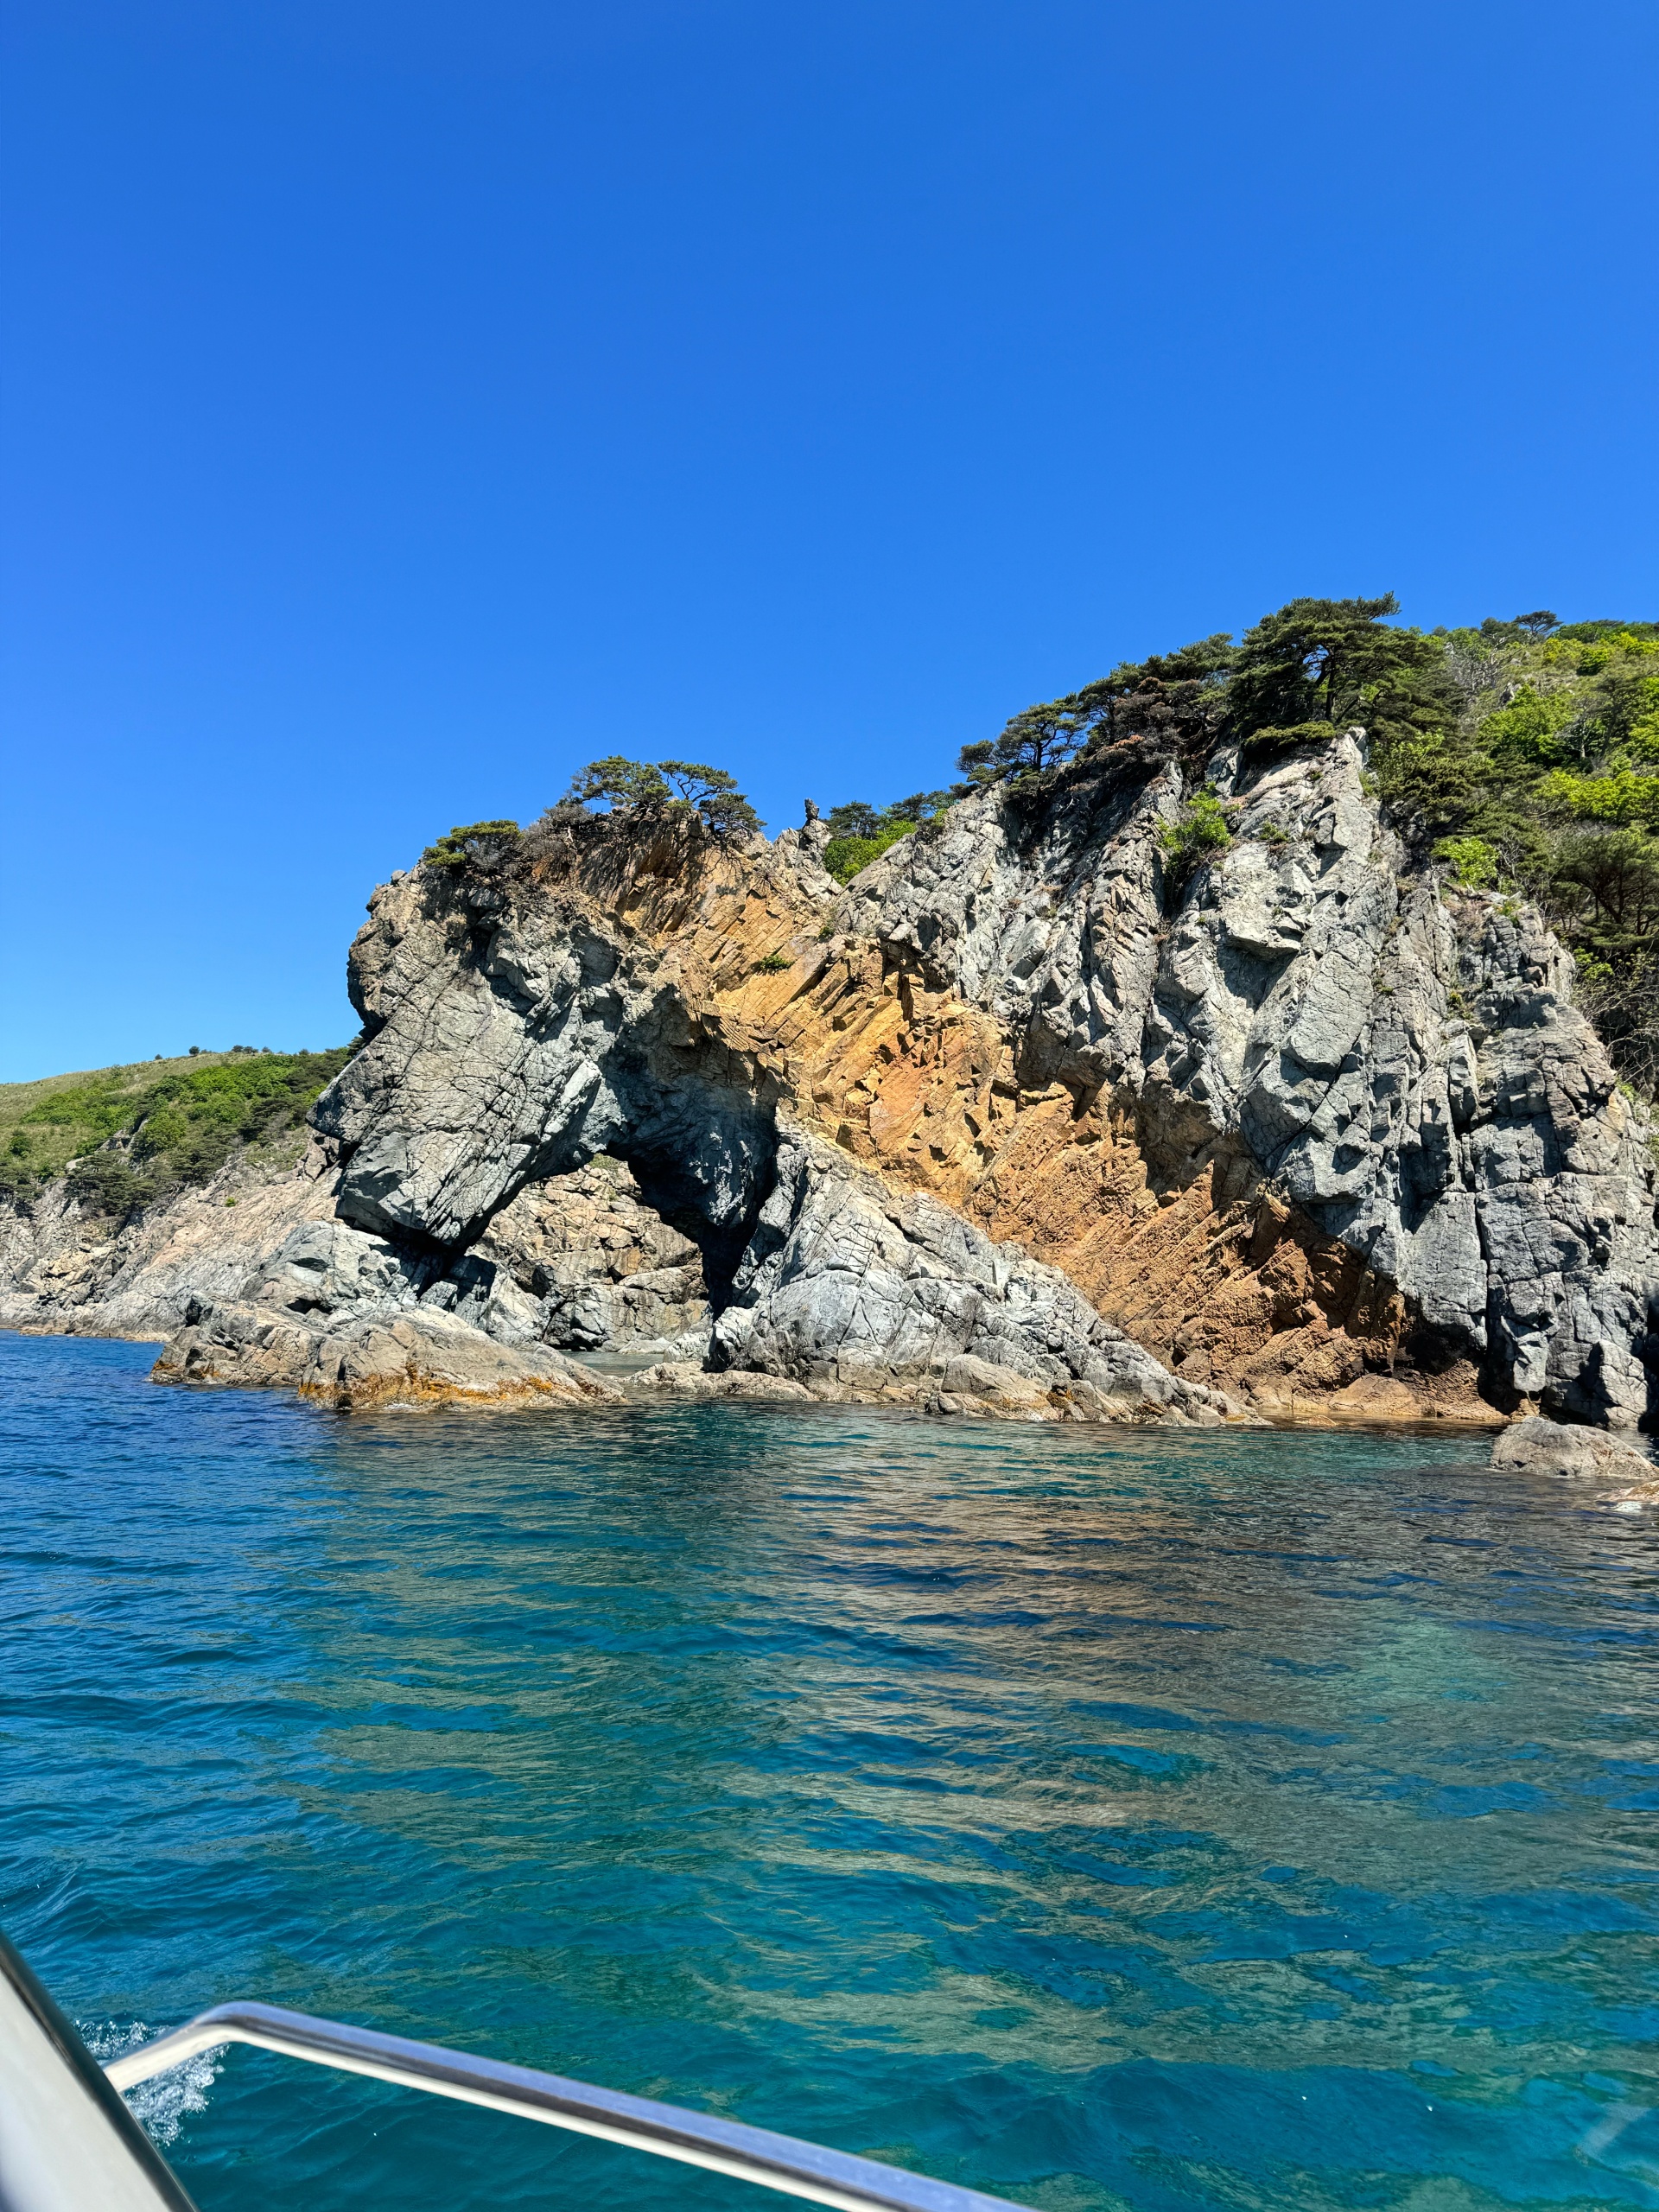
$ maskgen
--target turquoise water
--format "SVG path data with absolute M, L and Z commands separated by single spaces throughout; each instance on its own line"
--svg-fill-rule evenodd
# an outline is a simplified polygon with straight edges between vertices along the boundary
M 231 1994 L 253 1995 L 727 2112 L 1055 2209 L 1659 2205 L 1659 1762 L 1655 1740 L 1657 1534 L 1491 1477 L 1480 1444 L 1397 1438 L 1085 1433 L 750 1408 L 569 1416 L 335 1418 L 283 1397 L 154 1389 L 145 1347 L 0 1338 L 4 1529 L 0 1692 L 0 1921 L 103 2052 Z M 240 2050 L 140 2093 L 146 2118 L 207 2212 L 246 2208 L 739 2208 L 784 2201 L 615 2149 Z

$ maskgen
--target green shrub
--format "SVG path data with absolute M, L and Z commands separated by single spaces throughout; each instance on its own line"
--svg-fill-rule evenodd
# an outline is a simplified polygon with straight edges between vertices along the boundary
M 793 964 L 790 957 L 780 951 L 774 951 L 765 956 L 755 963 L 756 972 L 772 974 L 787 972 Z
M 855 876 L 901 838 L 913 833 L 918 825 L 912 821 L 880 822 L 872 835 L 833 837 L 824 849 L 823 862 L 828 872 L 843 885 L 850 882 Z
M 449 871 L 472 866 L 491 867 L 509 856 L 518 846 L 522 835 L 517 822 L 503 819 L 455 827 L 422 853 L 423 864 Z
M 321 1053 L 260 1054 L 151 1077 L 144 1070 L 115 1069 L 49 1092 L 25 1112 L 8 1146 L 0 1186 L 21 1197 L 67 1173 L 70 1189 L 102 1216 L 124 1216 L 178 1187 L 206 1183 L 239 1148 L 276 1141 L 297 1129 L 315 1097 L 351 1057 L 353 1046 Z
M 1457 883 L 1470 888 L 1488 888 L 1497 880 L 1499 858 L 1489 843 L 1478 836 L 1442 838 L 1433 848 L 1433 856 L 1451 863 Z
M 1284 727 L 1265 726 L 1254 731 L 1245 741 L 1243 750 L 1245 757 L 1254 762 L 1274 758 L 1306 745 L 1323 744 L 1333 741 L 1339 733 L 1334 724 L 1325 721 L 1313 721 Z
M 1205 860 L 1230 846 L 1232 841 L 1221 802 L 1212 791 L 1205 791 L 1195 794 L 1185 804 L 1177 822 L 1166 825 L 1160 836 L 1160 844 L 1171 859 L 1172 874 L 1181 882 Z

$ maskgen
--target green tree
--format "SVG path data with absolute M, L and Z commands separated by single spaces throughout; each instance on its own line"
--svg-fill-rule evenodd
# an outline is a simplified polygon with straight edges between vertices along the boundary
M 456 869 L 468 866 L 489 870 L 516 852 L 522 835 L 517 822 L 503 819 L 457 826 L 426 849 L 422 857 L 424 863 L 444 869 Z
M 658 768 L 614 754 L 590 763 L 574 776 L 567 796 L 569 800 L 609 811 L 645 808 L 664 804 L 671 794 Z
M 1399 611 L 1397 599 L 1390 593 L 1374 599 L 1293 601 L 1247 631 L 1236 657 L 1230 688 L 1231 719 L 1240 735 L 1256 738 L 1301 731 L 1317 724 L 1331 730 L 1357 722 L 1382 742 L 1404 743 L 1455 721 L 1457 703 L 1446 678 L 1442 650 L 1436 641 L 1414 630 L 1390 626 L 1382 619 Z
M 1118 665 L 1110 674 L 1058 699 L 1033 705 L 1011 719 L 999 737 L 963 747 L 957 765 L 970 785 L 1001 781 L 1030 787 L 1085 747 L 1135 739 L 1157 741 L 1171 753 L 1192 754 L 1218 734 L 1227 674 L 1235 649 L 1230 633 L 1217 633 L 1165 655 Z
M 957 794 L 948 790 L 915 792 L 879 809 L 864 801 L 845 802 L 831 809 L 825 819 L 832 838 L 872 838 L 889 829 L 904 835 L 928 822 L 937 820 L 948 810 Z
M 1630 746 L 1640 726 L 1651 724 L 1659 715 L 1659 676 L 1615 671 L 1598 685 L 1596 721 L 1598 734 L 1610 750 Z
M 1122 663 L 1108 676 L 1084 687 L 1072 699 L 1091 723 L 1090 745 L 1100 746 L 1138 740 L 1163 741 L 1172 750 L 1187 754 L 1205 748 L 1217 734 L 1236 647 L 1230 634 L 1224 632 L 1204 638 L 1168 654 L 1151 656 L 1141 663 Z
M 958 794 L 948 790 L 914 792 L 879 810 L 864 801 L 846 802 L 832 809 L 825 818 L 831 835 L 823 854 L 824 868 L 841 882 L 847 883 L 899 839 L 939 820 Z
M 832 840 L 874 838 L 883 817 L 871 804 L 862 801 L 845 802 L 831 809 L 825 819 Z
M 759 827 L 759 817 L 730 773 L 708 765 L 667 760 L 657 764 L 657 770 L 674 794 L 672 803 L 696 813 L 710 830 L 721 836 Z
M 1652 950 L 1659 938 L 1659 842 L 1636 827 L 1582 831 L 1564 837 L 1555 855 L 1554 884 L 1558 895 L 1576 893 L 1580 900 L 1577 937 L 1599 959 L 1623 965 Z
M 1094 726 L 1094 720 L 1071 698 L 1032 706 L 1011 719 L 997 739 L 979 741 L 963 747 L 958 757 L 958 769 L 971 785 L 1005 780 L 1017 783 L 1035 780 L 1079 751 Z
M 889 804 L 880 817 L 882 823 L 904 822 L 916 827 L 940 818 L 961 794 L 950 789 L 915 792 Z
M 758 816 L 729 773 L 708 765 L 673 760 L 647 765 L 620 756 L 609 756 L 588 765 L 572 780 L 566 804 L 575 803 L 618 815 L 647 818 L 653 817 L 693 817 L 705 828 L 719 836 L 758 827 Z

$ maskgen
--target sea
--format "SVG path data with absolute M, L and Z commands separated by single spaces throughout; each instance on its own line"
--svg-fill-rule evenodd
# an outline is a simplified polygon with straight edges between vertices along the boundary
M 0 1923 L 102 2057 L 230 1998 L 254 1998 L 553 2070 L 821 2140 L 1055 2212 L 1659 2206 L 1659 1531 L 1551 1484 L 1490 1472 L 1484 1440 L 1458 1435 L 1118 1430 L 954 1422 L 855 1409 L 723 1405 L 602 1413 L 334 1414 L 283 1395 L 155 1388 L 149 1345 L 0 1336 Z M 237 2047 L 145 2085 L 130 2102 L 203 2212 L 518 2212 L 519 2207 L 759 2212 L 772 2193 L 531 2124 Z

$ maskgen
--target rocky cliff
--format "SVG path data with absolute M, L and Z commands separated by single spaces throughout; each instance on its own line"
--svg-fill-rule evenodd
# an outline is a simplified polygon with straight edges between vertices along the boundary
M 77 1308 L 53 1287 L 73 1218 L 14 1229 L 5 1315 L 31 1325 L 166 1326 L 162 1377 L 295 1382 L 340 1403 L 397 1395 L 581 1400 L 645 1390 L 883 1400 L 1042 1419 L 1444 1419 L 1496 1422 L 1526 1413 L 1629 1427 L 1649 1413 L 1659 1263 L 1652 1131 L 1572 1001 L 1572 965 L 1529 908 L 1411 866 L 1369 792 L 1362 735 L 1355 731 L 1260 762 L 1225 746 L 1203 766 L 1231 838 L 1192 866 L 1168 836 L 1186 807 L 1181 765 L 1132 741 L 1090 751 L 1033 798 L 993 785 L 894 845 L 844 888 L 823 870 L 820 824 L 767 841 L 565 813 L 499 865 L 417 868 L 377 892 L 350 961 L 366 1041 L 314 1107 L 308 1159 L 245 1211 L 143 1224 L 121 1232 Z

